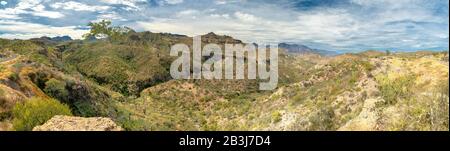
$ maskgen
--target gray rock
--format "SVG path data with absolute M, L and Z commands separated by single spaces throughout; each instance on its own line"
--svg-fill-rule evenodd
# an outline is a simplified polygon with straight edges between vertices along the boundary
M 115 123 L 109 118 L 97 117 L 93 117 L 87 118 L 81 117 L 63 116 L 57 115 L 52 118 L 42 125 L 41 126 L 37 126 L 33 128 L 33 131 L 122 131 L 123 129 Z

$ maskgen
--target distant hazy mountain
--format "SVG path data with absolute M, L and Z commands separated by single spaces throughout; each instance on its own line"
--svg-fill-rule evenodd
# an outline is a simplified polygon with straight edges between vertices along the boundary
M 305 45 L 295 44 L 280 43 L 279 46 L 279 48 L 285 49 L 288 53 L 298 54 L 302 54 L 313 53 L 322 55 L 327 56 L 333 56 L 338 54 L 338 52 L 334 51 L 323 50 L 317 49 L 313 49 L 306 46 Z
M 70 41 L 73 39 L 69 36 L 55 36 L 57 37 L 49 38 L 53 41 L 61 42 L 66 41 Z
M 45 36 L 38 38 L 33 38 L 29 40 L 33 41 L 38 42 L 45 44 L 55 44 L 61 42 L 71 41 L 73 39 L 69 36 L 62 36 L 50 37 Z

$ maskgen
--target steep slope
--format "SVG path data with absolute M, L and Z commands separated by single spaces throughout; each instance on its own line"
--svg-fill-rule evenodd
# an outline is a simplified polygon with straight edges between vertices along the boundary
M 74 114 L 82 116 L 103 116 L 116 117 L 114 101 L 115 102 L 123 99 L 122 95 L 102 87 L 84 78 L 77 74 L 64 73 L 63 64 L 59 58 L 62 54 L 52 45 L 48 45 L 33 41 L 11 40 L 1 40 L 4 42 L 1 47 L 0 52 L 3 56 L 0 62 L 0 117 L 1 125 L 10 125 L 9 123 L 12 118 L 11 113 L 11 109 L 17 104 L 25 101 L 32 97 L 49 98 L 55 98 L 64 103 L 69 105 Z
M 444 53 L 433 53 L 426 55 L 418 55 L 412 54 L 398 54 L 391 56 L 364 57 L 372 67 L 360 76 L 354 86 L 349 89 L 338 85 L 340 92 L 334 98 L 333 91 L 320 95 L 323 98 L 316 98 L 310 101 L 303 101 L 299 106 L 295 106 L 290 109 L 285 109 L 274 115 L 280 117 L 278 122 L 270 127 L 269 130 L 380 130 L 448 130 L 448 62 L 444 59 L 449 55 Z M 307 89 L 309 92 L 299 96 L 300 91 L 294 92 L 300 98 L 304 98 L 313 94 L 312 92 L 322 91 L 327 89 L 319 88 L 315 88 L 321 84 L 320 80 L 311 80 L 292 85 L 309 86 Z M 272 96 L 283 102 L 296 100 L 297 98 L 288 96 L 279 98 L 279 96 L 294 91 L 293 87 L 288 88 L 280 88 L 279 91 Z M 346 82 L 344 81 L 345 85 L 351 84 L 351 81 Z M 364 64 L 360 62 L 355 65 L 361 65 Z

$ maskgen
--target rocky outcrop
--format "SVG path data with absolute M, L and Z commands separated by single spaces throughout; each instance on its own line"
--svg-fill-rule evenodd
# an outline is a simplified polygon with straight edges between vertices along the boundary
M 55 116 L 48 121 L 44 124 L 40 126 L 36 126 L 33 130 L 34 131 L 122 131 L 123 129 L 119 126 L 115 124 L 112 120 L 108 118 L 98 117 L 93 117 L 89 118 L 79 117 L 63 116 L 57 115 L 59 116 Z

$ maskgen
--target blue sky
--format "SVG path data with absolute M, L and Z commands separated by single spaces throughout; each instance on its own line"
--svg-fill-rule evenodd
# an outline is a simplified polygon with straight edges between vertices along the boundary
M 67 35 L 77 38 L 87 32 L 86 23 L 103 19 L 112 20 L 114 24 L 128 26 L 138 31 L 167 32 L 192 36 L 212 32 L 229 35 L 247 42 L 284 42 L 304 44 L 314 48 L 330 50 L 351 51 L 360 51 L 370 49 L 389 50 L 421 50 L 425 49 L 440 50 L 448 50 L 449 40 L 449 0 L 280 0 L 276 1 L 262 0 L 100 0 L 96 1 L 88 0 L 0 0 L 0 37 L 25 39 L 33 37 Z

